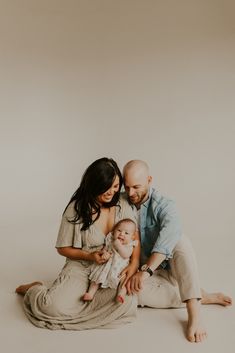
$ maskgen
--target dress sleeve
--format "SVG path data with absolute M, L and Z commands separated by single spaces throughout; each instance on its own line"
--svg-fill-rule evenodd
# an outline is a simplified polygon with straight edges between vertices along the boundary
M 81 225 L 79 224 L 74 224 L 69 222 L 69 220 L 73 219 L 74 215 L 74 203 L 70 204 L 62 217 L 57 239 L 56 244 L 56 248 L 65 247 L 69 247 L 71 246 L 77 248 L 82 248 L 82 238 Z

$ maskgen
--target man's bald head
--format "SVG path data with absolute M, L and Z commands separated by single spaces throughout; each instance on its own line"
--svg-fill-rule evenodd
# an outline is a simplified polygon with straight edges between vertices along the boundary
M 148 196 L 149 186 L 153 178 L 149 175 L 149 168 L 146 162 L 139 160 L 131 160 L 124 166 L 123 171 L 123 175 L 125 188 L 128 196 L 131 203 L 135 204 L 138 207 L 147 200 Z
M 149 168 L 146 162 L 141 160 L 132 160 L 127 163 L 126 164 L 123 169 L 123 176 L 127 175 L 131 173 L 132 174 L 140 175 L 148 177 L 149 175 Z

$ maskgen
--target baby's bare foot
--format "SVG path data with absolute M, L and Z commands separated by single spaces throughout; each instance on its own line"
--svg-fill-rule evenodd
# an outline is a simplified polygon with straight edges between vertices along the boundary
M 21 285 L 15 289 L 15 292 L 22 295 L 26 295 L 25 294 L 29 288 L 32 288 L 30 287 L 40 284 L 38 285 L 42 285 L 42 282 L 40 282 L 36 281 L 38 282 L 34 282 L 27 284 Z
M 124 302 L 125 301 L 123 296 L 121 295 L 117 295 L 116 300 L 118 302 L 123 304 Z
M 88 293 L 85 293 L 82 299 L 84 300 L 82 301 L 92 301 L 94 296 L 87 292 Z

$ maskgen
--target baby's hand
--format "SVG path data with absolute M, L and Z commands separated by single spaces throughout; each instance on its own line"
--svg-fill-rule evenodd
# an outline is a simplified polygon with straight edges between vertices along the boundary
M 117 249 L 121 246 L 119 245 L 122 245 L 122 241 L 118 238 L 114 240 L 113 243 L 115 249 Z
M 111 254 L 105 249 L 101 250 L 103 251 L 102 258 L 104 260 L 108 261 L 111 256 Z

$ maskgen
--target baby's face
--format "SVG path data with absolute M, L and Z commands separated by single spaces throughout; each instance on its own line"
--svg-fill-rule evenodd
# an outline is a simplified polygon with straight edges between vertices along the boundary
M 114 229 L 113 235 L 115 240 L 118 239 L 120 240 L 122 244 L 129 244 L 134 237 L 135 229 L 135 225 L 131 223 L 125 222 L 121 223 Z

